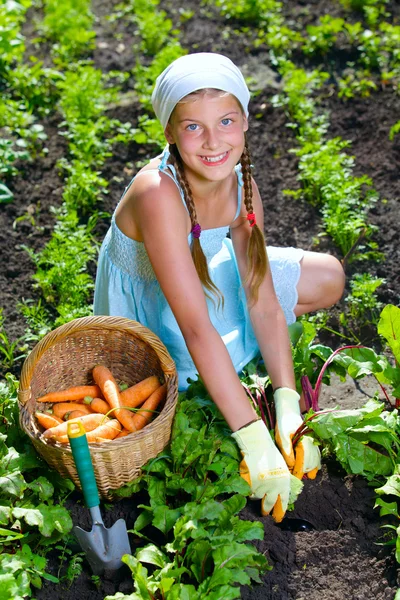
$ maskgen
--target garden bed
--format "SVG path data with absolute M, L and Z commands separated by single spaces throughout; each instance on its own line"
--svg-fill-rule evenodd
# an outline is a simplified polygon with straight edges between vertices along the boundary
M 262 577 L 262 583 L 242 589 L 242 598 L 272 600 L 341 600 L 346 597 L 352 600 L 393 600 L 400 583 L 397 565 L 392 550 L 376 544 L 385 538 L 384 521 L 374 507 L 374 490 L 364 479 L 346 474 L 333 459 L 324 464 L 315 481 L 305 481 L 304 489 L 290 516 L 308 520 L 315 527 L 310 531 L 287 531 L 274 524 L 270 517 L 260 518 L 259 503 L 249 502 L 241 514 L 244 519 L 261 521 L 265 529 L 264 540 L 255 542 L 259 551 L 265 554 L 273 569 Z M 273 73 L 265 48 L 254 49 L 248 40 L 235 34 L 236 22 L 227 22 L 216 13 L 188 1 L 183 8 L 194 9 L 194 15 L 181 26 L 180 43 L 187 49 L 225 53 L 260 83 L 260 92 L 251 103 L 249 140 L 255 175 L 264 202 L 266 238 L 270 245 L 295 246 L 329 252 L 341 258 L 333 243 L 324 237 L 317 248 L 314 240 L 320 231 L 320 215 L 317 208 L 283 193 L 285 189 L 297 189 L 297 158 L 288 151 L 297 145 L 283 110 L 272 105 L 271 99 L 281 88 L 279 77 L 266 78 Z M 343 101 L 333 94 L 322 99 L 321 106 L 330 110 L 329 135 L 351 140 L 349 152 L 355 156 L 355 174 L 370 176 L 380 198 L 369 214 L 369 221 L 378 227 L 374 238 L 386 259 L 380 263 L 368 262 L 365 270 L 386 280 L 377 291 L 380 303 L 398 305 L 400 290 L 399 204 L 400 192 L 400 133 L 390 142 L 389 130 L 400 117 L 400 96 L 389 87 L 382 86 L 368 97 Z M 49 240 L 54 224 L 51 206 L 60 204 L 63 182 L 55 164 L 65 151 L 67 141 L 57 133 L 58 117 L 52 116 L 44 120 L 48 153 L 29 164 L 21 163 L 19 176 L 12 180 L 13 202 L 3 206 L 0 215 L 0 306 L 4 306 L 5 328 L 10 339 L 17 339 L 25 333 L 26 324 L 17 306 L 19 300 L 39 297 L 33 286 L 34 266 L 23 246 L 38 250 Z M 134 63 L 131 47 L 133 36 L 128 26 L 114 25 L 105 19 L 116 2 L 95 0 L 92 8 L 97 17 L 94 65 L 105 73 L 113 69 L 128 70 Z M 129 594 L 132 589 L 132 576 L 126 569 L 119 577 L 94 583 L 88 564 L 83 563 L 83 572 L 70 585 L 66 582 L 57 585 L 47 582 L 34 594 L 37 600 L 71 600 L 77 598 L 99 600 L 118 591 Z M 101 209 L 111 213 L 135 171 L 135 162 L 152 157 L 154 148 L 133 143 L 117 145 L 101 172 L 110 183 Z M 373 380 L 356 386 L 353 381 L 335 382 L 323 391 L 320 408 L 338 405 L 342 408 L 359 407 L 379 389 Z M 288 18 L 301 17 L 310 22 L 325 14 L 344 15 L 338 2 L 323 0 L 308 2 L 290 0 L 283 5 Z M 138 496 L 108 505 L 105 511 L 105 523 L 109 526 L 122 516 L 132 528 L 137 512 Z M 75 524 L 89 528 L 88 514 L 77 491 L 66 502 Z M 109 116 L 136 124 L 142 108 L 135 99 L 128 104 L 111 109 Z M 58 551 L 48 553 L 48 573 L 59 575 Z M 321 332 L 321 341 L 336 348 L 343 344 L 337 336 Z M 101 242 L 110 219 L 104 216 L 96 227 L 97 238 Z M 363 341 L 379 347 L 379 341 L 367 327 Z M 396 2 L 388 2 L 395 23 L 399 24 L 399 11 Z M 339 329 L 338 317 L 344 306 L 343 301 L 330 313 Z M 22 362 L 16 362 L 11 369 L 18 378 Z M 359 263 L 349 265 L 347 275 L 351 276 L 359 267 Z M 141 541 L 131 538 L 133 549 Z M 164 9 L 171 12 L 171 4 L 166 3 Z M 94 262 L 89 271 L 95 276 Z

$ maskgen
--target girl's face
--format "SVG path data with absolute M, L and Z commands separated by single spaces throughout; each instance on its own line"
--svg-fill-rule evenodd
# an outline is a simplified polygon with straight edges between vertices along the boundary
M 194 100 L 177 104 L 165 131 L 167 141 L 171 144 L 176 144 L 186 169 L 202 178 L 213 181 L 220 181 L 230 175 L 234 166 L 239 162 L 244 146 L 244 133 L 248 128 L 248 122 L 236 98 L 229 94 L 221 96 L 213 96 L 206 93 Z

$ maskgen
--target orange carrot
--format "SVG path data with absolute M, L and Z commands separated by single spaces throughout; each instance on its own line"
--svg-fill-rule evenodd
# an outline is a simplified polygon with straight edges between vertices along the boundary
M 40 425 L 46 429 L 57 426 L 58 424 L 62 423 L 62 419 L 58 417 L 47 413 L 35 412 L 35 415 Z
M 73 387 L 59 391 L 52 392 L 38 398 L 37 397 L 37 402 L 46 402 L 53 403 L 57 402 L 74 401 L 81 400 L 86 396 L 97 397 L 101 395 L 100 390 L 97 385 L 86 385 Z
M 154 415 L 154 412 L 162 400 L 166 397 L 167 389 L 166 384 L 163 384 L 146 400 L 139 411 L 135 414 L 133 419 L 135 428 L 135 432 L 143 428 L 150 422 Z
M 72 411 L 65 413 L 64 418 L 65 421 L 73 420 L 73 419 L 89 414 L 81 410 L 72 410 Z
M 65 414 L 77 410 L 81 411 L 85 414 L 91 414 L 92 412 L 89 407 L 84 404 L 72 402 L 61 402 L 53 405 L 52 409 L 54 415 L 62 419 L 64 418 Z
M 104 400 L 100 398 L 88 398 L 87 402 L 85 399 L 84 403 L 94 412 L 103 414 L 107 414 L 111 409 L 110 405 Z M 114 416 L 114 413 L 111 413 L 112 416 Z
M 119 434 L 117 435 L 115 439 L 123 437 L 125 437 L 131 433 L 130 431 L 124 428 L 123 428 Z
M 69 421 L 65 421 L 58 425 L 49 429 L 44 432 L 42 437 L 45 439 L 50 439 L 52 438 L 56 440 L 59 437 L 67 434 L 68 423 L 75 422 L 81 422 L 86 432 L 92 431 L 92 430 L 108 421 L 108 417 L 101 414 L 96 413 L 92 413 L 73 419 Z
M 110 370 L 106 367 L 102 365 L 96 365 L 93 370 L 92 373 L 94 380 L 101 390 L 102 394 L 112 409 L 116 409 L 113 416 L 115 416 L 125 428 L 131 431 L 135 431 L 135 426 L 133 422 L 134 415 L 128 409 L 120 408 L 122 405 L 119 389 L 116 381 Z
M 161 386 L 161 384 L 157 376 L 150 376 L 121 392 L 120 395 L 122 406 L 132 408 L 138 407 L 157 389 Z
M 115 420 L 109 420 L 105 423 L 97 427 L 90 432 L 86 432 L 86 436 L 88 443 L 100 443 L 113 440 L 118 435 L 122 428 L 122 427 L 118 420 L 114 419 Z M 60 443 L 65 444 L 69 442 L 69 439 L 67 434 L 58 436 L 56 441 Z
M 115 439 L 120 433 L 122 429 L 122 425 L 120 423 L 117 419 L 113 419 L 102 425 L 98 427 L 92 431 L 86 434 L 88 443 L 94 442 L 95 443 Z

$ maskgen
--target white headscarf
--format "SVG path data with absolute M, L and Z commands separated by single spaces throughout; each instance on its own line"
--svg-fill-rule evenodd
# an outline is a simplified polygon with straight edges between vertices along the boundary
M 196 53 L 180 57 L 170 64 L 158 77 L 152 95 L 152 104 L 156 115 L 165 130 L 172 112 L 178 102 L 187 95 L 195 91 L 206 88 L 214 88 L 234 95 L 240 103 L 247 117 L 250 94 L 242 73 L 230 59 L 225 56 L 214 53 Z

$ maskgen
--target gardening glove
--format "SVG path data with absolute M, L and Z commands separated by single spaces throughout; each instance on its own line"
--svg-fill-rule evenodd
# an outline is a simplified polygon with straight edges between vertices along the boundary
M 309 479 L 314 479 L 318 471 L 321 467 L 321 461 L 320 452 L 318 447 L 310 436 L 303 436 L 297 444 L 294 450 L 292 440 L 295 431 L 302 425 L 303 421 L 300 410 L 299 403 L 300 396 L 296 391 L 289 388 L 282 387 L 277 389 L 274 393 L 275 409 L 276 414 L 275 437 L 276 442 L 281 451 L 286 462 L 293 475 L 301 479 L 305 473 Z
M 232 434 L 242 453 L 243 459 L 240 464 L 240 474 L 250 486 L 252 490 L 251 499 L 261 499 L 261 512 L 264 516 L 272 512 L 272 516 L 276 523 L 282 521 L 288 505 L 290 486 L 290 473 L 282 456 L 276 447 L 265 424 L 262 420 L 257 420 Z

